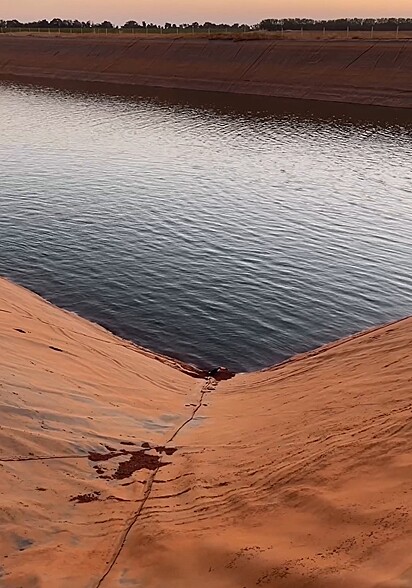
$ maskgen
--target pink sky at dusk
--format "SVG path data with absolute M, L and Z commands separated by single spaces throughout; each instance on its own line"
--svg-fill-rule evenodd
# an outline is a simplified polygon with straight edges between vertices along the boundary
M 266 0 L 173 0 L 88 0 L 2 0 L 0 7 L 0 18 L 8 19 L 15 18 L 23 21 L 57 17 L 62 18 L 98 21 L 107 19 L 119 25 L 130 19 L 138 21 L 144 20 L 162 24 L 166 21 L 174 22 L 215 21 L 255 23 L 264 18 L 299 17 L 322 18 L 348 17 L 352 16 L 367 17 L 401 16 L 412 17 L 412 0 L 406 0 L 346 0 Z

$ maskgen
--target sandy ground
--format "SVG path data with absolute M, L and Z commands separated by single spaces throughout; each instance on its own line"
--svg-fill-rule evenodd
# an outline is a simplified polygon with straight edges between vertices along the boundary
M 157 87 L 312 100 L 408 108 L 412 108 L 412 43 L 405 39 L 381 41 L 369 38 L 351 39 L 280 39 L 273 36 L 265 39 L 209 38 L 196 37 L 105 35 L 52 35 L 0 34 L 0 77 L 31 82 L 61 80 L 111 84 L 129 88 Z
M 73 314 L 59 310 L 31 293 L 0 278 L 0 554 L 0 586 L 6 588 L 190 587 L 237 588 L 267 587 L 380 588 L 412 587 L 412 360 L 412 318 L 404 320 L 299 357 L 283 365 L 252 374 L 240 374 L 225 382 L 190 376 L 183 367 L 144 351 Z

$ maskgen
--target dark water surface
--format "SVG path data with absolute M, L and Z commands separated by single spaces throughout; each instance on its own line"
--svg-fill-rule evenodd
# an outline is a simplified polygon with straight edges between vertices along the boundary
M 350 115 L 325 114 L 322 118 L 285 111 L 271 112 L 262 105 L 236 107 L 236 99 L 222 107 L 143 97 L 132 98 L 15 86 L 3 83 L 0 88 L 0 272 L 61 306 L 73 310 L 146 347 L 204 366 L 222 364 L 239 371 L 260 368 L 370 326 L 412 313 L 412 127 L 406 122 L 354 121 Z

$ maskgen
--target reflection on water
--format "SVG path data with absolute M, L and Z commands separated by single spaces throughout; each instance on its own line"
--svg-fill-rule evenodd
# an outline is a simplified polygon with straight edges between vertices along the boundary
M 202 94 L 203 104 L 180 100 L 93 95 L 3 84 L 0 88 L 0 271 L 62 306 L 98 322 L 146 347 L 202 365 L 224 364 L 239 371 L 259 368 L 375 324 L 411 313 L 412 275 L 412 131 L 404 119 L 380 123 L 379 118 L 353 122 L 351 112 L 340 116 L 335 108 L 320 118 L 285 108 L 271 113 L 266 102 L 248 98 L 224 98 L 218 107 Z

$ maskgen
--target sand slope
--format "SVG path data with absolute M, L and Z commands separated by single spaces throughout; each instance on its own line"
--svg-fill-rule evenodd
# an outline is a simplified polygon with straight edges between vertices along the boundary
M 412 44 L 409 40 L 389 41 L 357 40 L 328 41 L 324 40 L 239 40 L 194 38 L 190 39 L 168 38 L 152 38 L 75 35 L 65 37 L 0 35 L 0 76 L 25 80 L 72 80 L 88 82 L 106 82 L 112 84 L 202 90 L 291 98 L 296 98 L 412 108 Z
M 182 587 L 251 588 L 255 586 L 316 587 L 403 588 L 412 586 L 412 319 L 407 319 L 303 356 L 281 366 L 252 374 L 243 374 L 224 382 L 195 378 L 115 337 L 101 328 L 55 308 L 22 288 L 0 279 L 0 515 L 1 587 Z
M 148 443 L 154 447 L 164 445 L 184 421 L 190 417 L 204 381 L 190 377 L 142 352 L 99 327 L 56 308 L 30 293 L 3 280 L 0 284 L 0 384 L 1 403 L 0 424 L 0 553 L 5 554 L 0 581 L 1 586 L 93 586 L 110 558 L 116 541 L 127 521 L 141 505 L 145 495 L 147 478 L 158 467 L 161 450 L 142 451 L 142 443 Z M 140 464 L 152 469 L 137 469 L 132 478 L 118 468 L 118 463 L 132 461 L 131 470 Z M 92 492 L 99 501 L 83 502 L 71 499 L 80 495 L 85 500 Z M 114 456 L 104 462 L 105 454 Z

